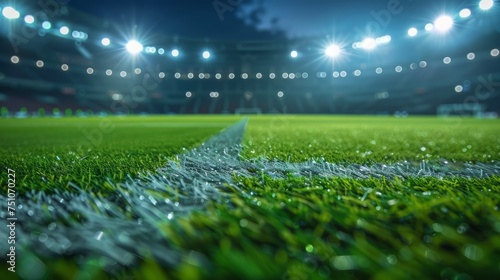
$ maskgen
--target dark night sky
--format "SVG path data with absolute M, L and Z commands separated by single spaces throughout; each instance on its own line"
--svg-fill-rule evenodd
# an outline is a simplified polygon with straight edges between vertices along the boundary
M 69 5 L 84 12 L 128 26 L 138 25 L 139 30 L 154 32 L 160 32 L 184 37 L 238 40 L 251 40 L 275 38 L 279 35 L 291 38 L 297 37 L 323 35 L 339 33 L 346 34 L 365 29 L 366 24 L 376 19 L 372 13 L 387 9 L 388 3 L 398 0 L 291 0 L 231 0 L 243 3 L 223 13 L 223 21 L 219 16 L 214 5 L 215 0 L 70 0 Z M 478 1 L 399 0 L 401 9 L 400 14 L 392 14 L 390 22 L 385 26 L 379 25 L 381 29 L 379 35 L 387 34 L 400 29 L 406 30 L 412 24 L 424 24 L 431 21 L 438 15 L 444 12 L 456 13 L 459 9 L 476 5 Z M 230 0 L 217 0 L 224 4 L 232 1 Z

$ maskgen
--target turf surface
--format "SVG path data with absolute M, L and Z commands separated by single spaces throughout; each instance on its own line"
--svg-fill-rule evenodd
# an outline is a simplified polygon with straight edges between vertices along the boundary
M 73 256 L 42 259 L 47 278 L 88 278 L 129 277 L 137 279 L 175 278 L 180 279 L 216 278 L 261 279 L 320 279 L 324 278 L 347 279 L 495 279 L 500 273 L 500 177 L 480 178 L 447 177 L 443 178 L 419 177 L 400 179 L 373 178 L 369 179 L 302 177 L 291 174 L 285 179 L 270 178 L 266 175 L 248 178 L 234 174 L 235 186 L 227 185 L 220 189 L 228 196 L 225 203 L 209 202 L 206 209 L 159 222 L 158 226 L 167 242 L 183 252 L 180 264 L 172 267 L 160 267 L 154 258 L 149 258 L 117 275 L 110 274 L 100 256 Z M 500 158 L 500 123 L 496 120 L 414 118 L 403 119 L 364 117 L 283 116 L 250 117 L 241 160 L 265 157 L 278 160 L 300 162 L 322 157 L 329 162 L 356 163 L 392 162 L 407 160 L 497 162 Z M 15 152 L 15 157 L 2 150 L 2 161 L 18 170 L 25 170 L 29 175 L 23 180 L 43 189 L 66 188 L 65 181 L 49 180 L 42 184 L 37 169 L 57 170 L 57 151 L 80 151 L 79 158 L 96 151 L 100 156 L 79 169 L 72 168 L 66 171 L 67 178 L 78 178 L 80 171 L 90 175 L 96 191 L 107 173 L 117 183 L 126 175 L 146 170 L 152 171 L 184 148 L 192 147 L 237 119 L 195 117 L 174 119 L 164 128 L 165 119 L 133 118 L 117 123 L 115 132 L 96 146 L 88 143 L 81 149 L 73 143 L 82 140 L 81 131 L 74 125 L 57 128 L 56 123 L 78 122 L 82 120 L 0 120 L 2 132 L 16 132 L 8 136 L 2 136 L 10 144 L 4 146 Z M 215 126 L 177 130 L 184 124 L 205 122 Z M 44 121 L 49 131 L 60 131 L 47 137 L 42 149 L 35 145 L 44 137 Z M 37 264 L 35 256 L 25 256 L 25 264 Z M 79 181 L 86 187 L 88 181 L 84 178 Z M 75 155 L 67 155 L 67 164 Z M 93 123 L 88 128 L 96 128 L 99 124 Z M 130 152 L 137 157 L 127 158 Z
M 72 182 L 84 189 L 93 189 L 102 192 L 104 184 L 108 178 L 117 182 L 123 181 L 128 174 L 133 176 L 139 172 L 154 172 L 156 168 L 164 165 L 167 159 L 192 148 L 237 120 L 239 118 L 203 117 L 115 117 L 97 118 L 69 118 L 53 119 L 49 118 L 31 119 L 0 119 L 0 166 L 4 169 L 9 167 L 15 169 L 17 176 L 17 189 L 20 193 L 30 189 L 49 191 L 53 189 L 68 190 L 68 182 Z M 0 184 L 4 190 L 6 178 L 0 178 Z
M 500 120 L 483 120 L 467 118 L 446 118 L 422 117 L 402 118 L 380 117 L 354 117 L 346 116 L 342 117 L 320 116 L 282 116 L 278 115 L 273 117 L 251 117 L 246 136 L 246 150 L 244 154 L 245 158 L 253 158 L 263 156 L 269 159 L 277 159 L 282 161 L 301 162 L 316 158 L 335 163 L 357 163 L 394 162 L 406 160 L 436 160 L 443 159 L 462 162 L 467 161 L 478 161 L 485 162 L 500 159 Z

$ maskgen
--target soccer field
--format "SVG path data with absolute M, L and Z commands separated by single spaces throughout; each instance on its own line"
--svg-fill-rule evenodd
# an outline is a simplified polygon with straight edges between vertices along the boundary
M 158 279 L 163 278 L 186 279 L 322 279 L 326 278 L 423 279 L 492 279 L 500 274 L 500 121 L 462 118 L 411 117 L 407 118 L 341 116 L 204 116 L 0 119 L 0 164 L 2 168 L 0 201 L 8 198 L 8 169 L 15 171 L 16 250 L 18 275 L 24 279 L 74 278 L 79 279 Z M 4 259 L 10 250 L 2 241 L 0 251 Z M 0 238 L 7 241 L 9 233 L 4 225 Z M 5 204 L 0 212 L 4 219 L 10 214 Z

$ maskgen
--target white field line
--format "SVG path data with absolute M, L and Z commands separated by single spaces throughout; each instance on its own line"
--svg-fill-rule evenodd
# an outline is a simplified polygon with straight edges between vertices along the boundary
M 355 164 L 345 165 L 313 161 L 302 163 L 288 163 L 263 159 L 241 160 L 239 154 L 242 148 L 241 143 L 247 120 L 243 120 L 208 140 L 197 148 L 178 156 L 177 161 L 170 161 L 155 174 L 142 175 L 138 180 L 130 178 L 127 182 L 120 184 L 111 183 L 117 187 L 117 196 L 104 198 L 82 190 L 72 193 L 58 192 L 48 195 L 42 192 L 32 192 L 17 198 L 18 208 L 16 214 L 20 226 L 17 230 L 17 248 L 47 256 L 76 255 L 92 255 L 106 258 L 106 268 L 113 269 L 119 265 L 130 265 L 150 254 L 162 265 L 175 265 L 188 253 L 169 243 L 167 237 L 162 235 L 158 229 L 158 225 L 194 210 L 203 210 L 206 204 L 211 201 L 225 203 L 226 195 L 219 191 L 227 184 L 237 189 L 234 176 L 260 177 L 266 175 L 276 178 L 285 178 L 290 175 L 310 178 L 314 176 L 327 177 L 364 178 L 403 178 L 429 176 L 438 178 L 453 177 L 483 178 L 500 174 L 500 163 L 454 164 L 443 162 L 432 164 L 423 163 L 415 164 L 407 162 L 391 164 L 377 164 L 369 166 Z M 0 254 L 5 258 L 7 251 L 7 242 L 0 242 Z M 6 226 L 0 232 L 0 240 L 7 240 Z M 7 218 L 6 206 L 0 209 L 0 218 Z M 0 201 L 7 201 L 2 193 Z

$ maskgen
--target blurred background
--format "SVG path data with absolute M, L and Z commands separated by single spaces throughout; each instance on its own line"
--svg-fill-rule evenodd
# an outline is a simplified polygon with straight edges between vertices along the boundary
M 468 115 L 485 118 L 496 118 L 500 112 L 500 6 L 492 0 L 455 1 L 365 0 L 345 1 L 245 0 L 176 1 L 19 0 L 0 2 L 0 117 L 69 116 L 139 114 L 369 114 L 404 116 L 413 115 Z

